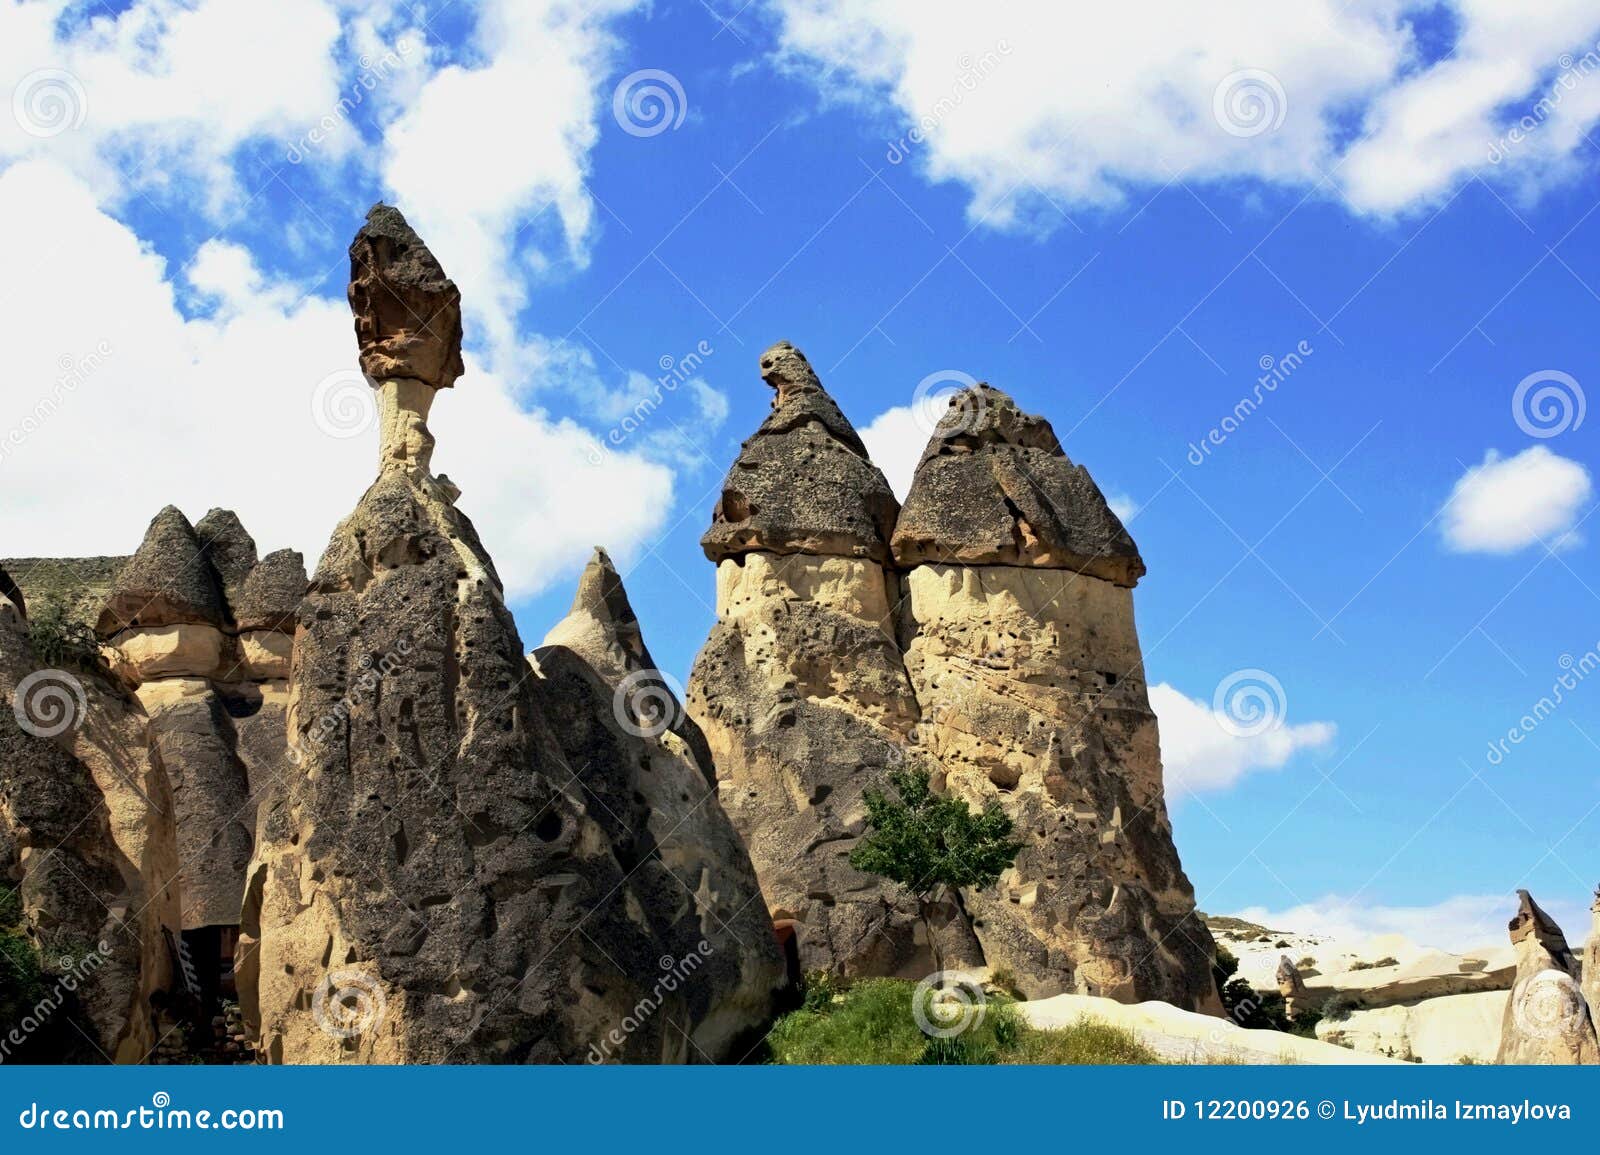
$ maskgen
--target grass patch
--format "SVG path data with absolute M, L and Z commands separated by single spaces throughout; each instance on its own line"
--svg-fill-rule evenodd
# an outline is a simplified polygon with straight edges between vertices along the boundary
M 1160 1063 L 1159 1057 L 1129 1032 L 1104 1023 L 1085 1021 L 1061 1030 L 1041 1030 L 1028 1025 L 1008 998 L 993 995 L 964 1032 L 949 1038 L 929 1038 L 919 1027 L 912 1009 L 916 983 L 892 979 L 868 979 L 841 991 L 830 985 L 827 999 L 808 999 L 805 1006 L 781 1018 L 768 1039 L 771 1061 L 778 1064 L 923 1065 L 1056 1064 L 1092 1065 Z

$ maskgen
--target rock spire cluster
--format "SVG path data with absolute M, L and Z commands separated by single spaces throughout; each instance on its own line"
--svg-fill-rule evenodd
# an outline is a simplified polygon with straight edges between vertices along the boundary
M 716 920 L 739 913 L 712 891 L 733 885 L 720 871 L 709 883 L 691 876 L 667 907 L 667 878 L 636 868 L 668 839 L 650 797 L 635 806 L 618 775 L 639 773 L 641 751 L 609 729 L 613 695 L 574 660 L 543 685 L 529 669 L 494 566 L 450 487 L 431 473 L 426 414 L 435 390 L 452 385 L 461 370 L 459 304 L 455 288 L 395 208 L 375 206 L 352 246 L 351 300 L 364 370 L 384 397 L 383 453 L 378 477 L 334 533 L 298 610 L 288 732 L 297 771 L 263 810 L 245 901 L 243 934 L 258 947 L 259 965 L 241 985 L 241 1001 L 269 1062 L 471 1062 L 688 1061 L 721 1053 L 765 1019 L 761 940 L 744 952 Z M 572 765 L 546 715 L 551 704 L 562 706 L 564 732 L 583 724 L 608 761 L 596 769 Z M 629 616 L 600 579 L 593 610 L 616 609 L 601 650 L 629 649 Z M 729 971 L 717 957 L 751 960 Z M 627 809 L 600 817 L 603 801 Z
M 762 375 L 776 390 L 772 411 L 731 467 L 703 549 L 718 566 L 716 623 L 691 675 L 689 705 L 712 745 L 726 809 L 748 842 L 774 917 L 795 929 L 803 964 L 849 975 L 916 973 L 933 954 L 894 888 L 851 869 L 847 854 L 863 832 L 862 791 L 902 764 L 926 768 L 937 787 L 979 806 L 996 800 L 1011 814 L 1026 844 L 995 890 L 965 895 L 946 921 L 954 947 L 973 937 L 990 966 L 1007 968 L 1030 997 L 1073 991 L 1217 1010 L 1210 935 L 1194 914 L 1193 892 L 1178 861 L 1165 808 L 1155 720 L 1149 706 L 1130 594 L 1145 568 L 1130 537 L 1087 472 L 1067 459 L 1048 423 L 987 384 L 959 393 L 933 432 L 901 511 L 853 431 L 798 349 L 782 342 L 761 356 Z

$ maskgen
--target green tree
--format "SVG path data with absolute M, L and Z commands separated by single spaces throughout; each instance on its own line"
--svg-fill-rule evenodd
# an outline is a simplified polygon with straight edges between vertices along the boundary
M 1012 839 L 1014 824 L 995 801 L 976 813 L 962 800 L 933 792 L 927 772 L 899 769 L 888 774 L 895 798 L 876 788 L 865 791 L 864 798 L 870 832 L 849 855 L 853 867 L 882 876 L 902 886 L 917 899 L 937 971 L 942 968 L 931 916 L 936 905 L 952 888 L 983 889 L 993 885 L 1012 864 L 1023 843 Z

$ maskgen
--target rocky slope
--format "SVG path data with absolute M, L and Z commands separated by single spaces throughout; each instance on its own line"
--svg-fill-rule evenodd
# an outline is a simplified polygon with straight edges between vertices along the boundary
M 787 979 L 770 917 L 745 846 L 716 801 L 716 783 L 706 742 L 651 657 L 620 578 L 605 552 L 598 549 L 581 577 L 571 610 L 532 655 L 535 697 L 561 747 L 565 769 L 582 789 L 591 814 L 602 827 L 658 939 L 671 958 L 699 957 L 695 974 L 682 988 L 692 1042 L 698 1057 L 741 1057 L 755 1040 L 742 1037 L 771 1015 L 775 993 Z

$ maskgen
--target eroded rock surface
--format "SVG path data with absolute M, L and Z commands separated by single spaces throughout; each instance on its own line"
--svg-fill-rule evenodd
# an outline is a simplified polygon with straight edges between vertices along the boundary
M 183 929 L 237 926 L 260 797 L 287 770 L 287 685 L 294 610 L 307 585 L 300 554 L 285 549 L 258 561 L 256 544 L 233 511 L 213 509 L 193 527 L 174 506 L 155 517 L 139 549 L 119 574 L 99 620 L 105 653 L 118 677 L 135 693 L 148 721 L 148 742 L 161 756 L 172 793 L 178 846 Z
M 1533 899 L 1527 890 L 1521 890 L 1519 908 L 1509 927 L 1511 942 L 1517 956 L 1516 981 L 1504 1011 L 1498 1060 L 1501 1064 L 1600 1064 L 1595 1025 L 1577 979 L 1577 962 L 1559 926 Z
M 604 830 L 655 932 L 671 959 L 700 958 L 694 973 L 682 988 L 697 1058 L 741 1059 L 771 1016 L 774 993 L 785 981 L 784 965 L 745 845 L 720 807 L 707 743 L 650 656 L 620 578 L 604 551 L 598 550 L 581 577 L 572 608 L 529 659 L 540 676 L 533 682 L 538 702 L 562 748 L 566 770 L 591 802 L 588 810 Z
M 381 474 L 334 533 L 298 615 L 290 723 L 297 772 L 262 812 L 241 930 L 255 960 L 241 976 L 241 1006 L 259 1029 L 260 1053 L 270 1062 L 575 1062 L 595 1058 L 672 1062 L 691 1058 L 690 1021 L 677 970 L 660 966 L 665 951 L 601 824 L 591 817 L 534 697 L 533 679 L 497 576 L 472 524 L 453 504 L 456 492 L 413 460 Z M 352 247 L 352 298 L 367 372 L 404 371 L 414 381 L 454 377 L 459 336 L 454 324 L 411 330 L 382 294 L 449 311 L 455 290 L 394 210 L 379 208 Z M 411 424 L 423 425 L 426 403 L 409 406 Z
M 5 1040 L 5 1061 L 143 1062 L 156 1047 L 152 998 L 171 982 L 169 940 L 178 930 L 172 803 L 158 757 L 146 746 L 143 719 L 120 687 L 90 670 L 42 669 L 30 645 L 20 607 L 8 596 L 0 602 L 0 712 L 0 888 L 19 903 L 23 928 L 42 966 L 39 989 L 32 996 L 35 1027 L 17 1047 Z
M 802 352 L 783 341 L 761 354 L 761 376 L 774 391 L 771 414 L 748 440 L 728 473 L 702 546 L 714 563 L 755 551 L 869 559 L 883 565 L 888 561 L 888 544 L 898 507 L 884 476 L 870 461 L 859 436 L 821 384 Z
M 741 449 L 702 545 L 717 567 L 715 625 L 691 672 L 687 703 L 714 756 L 722 805 L 747 844 L 773 919 L 795 937 L 802 967 L 850 975 L 926 974 L 933 957 L 914 902 L 848 864 L 849 853 L 865 831 L 862 794 L 901 764 L 918 711 L 893 632 L 899 584 L 884 564 L 896 505 L 881 472 L 870 463 L 857 435 L 798 350 L 782 342 L 761 355 L 761 372 L 775 392 L 773 412 Z
M 947 923 L 958 943 L 969 918 L 988 966 L 1008 969 L 1030 998 L 1071 991 L 1217 1011 L 1210 935 L 1194 916 L 1193 892 L 1178 861 L 1165 808 L 1155 718 L 1148 704 L 1130 590 L 1144 570 L 1135 546 L 1085 471 L 1066 460 L 1049 426 L 986 385 L 959 397 L 931 440 L 891 538 L 897 570 L 880 565 L 876 487 L 834 484 L 835 499 L 855 504 L 857 534 L 837 532 L 847 522 L 835 509 L 789 499 L 818 466 L 809 442 L 789 440 L 778 415 L 804 402 L 829 416 L 812 420 L 856 466 L 872 470 L 802 356 L 782 344 L 763 356 L 762 371 L 778 392 L 774 416 L 745 444 L 704 545 L 718 567 L 717 622 L 695 665 L 688 702 L 715 752 L 725 808 L 746 837 L 774 918 L 795 923 L 805 965 L 850 974 L 927 974 L 929 955 L 900 889 L 849 868 L 847 855 L 862 833 L 861 791 L 882 782 L 888 767 L 911 763 L 975 806 L 998 801 L 1013 818 L 1024 848 L 997 888 L 964 896 Z
M 151 523 L 138 550 L 120 570 L 95 628 L 102 637 L 109 637 L 122 630 L 201 622 L 220 628 L 227 623 L 227 608 L 215 572 L 205 555 L 203 545 L 185 516 L 174 506 L 166 506 Z
M 460 352 L 462 336 L 459 291 L 397 208 L 380 203 L 370 209 L 349 250 L 351 269 L 348 298 L 354 317 L 362 370 L 373 382 L 399 378 L 415 379 L 434 389 L 451 387 L 464 370 Z

